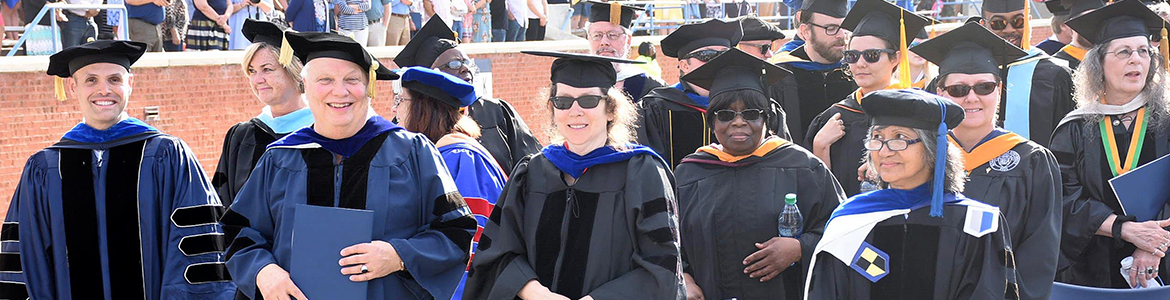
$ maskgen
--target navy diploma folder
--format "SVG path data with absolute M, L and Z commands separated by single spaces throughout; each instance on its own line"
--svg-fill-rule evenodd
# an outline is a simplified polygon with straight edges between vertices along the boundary
M 295 208 L 292 241 L 290 276 L 293 282 L 309 299 L 318 300 L 328 299 L 333 300 L 367 299 L 367 282 L 351 282 L 349 276 L 341 274 L 341 267 L 338 263 L 342 257 L 340 253 L 342 249 L 356 244 L 370 242 L 372 237 L 373 211 L 298 204 Z
M 1135 216 L 1138 222 L 1154 220 L 1170 198 L 1170 159 L 1166 155 L 1126 173 L 1110 179 L 1109 183 L 1120 203 L 1124 214 Z

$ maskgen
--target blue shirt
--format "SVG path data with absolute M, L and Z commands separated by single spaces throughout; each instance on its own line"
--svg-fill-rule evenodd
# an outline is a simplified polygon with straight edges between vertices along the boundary
M 369 10 L 365 11 L 366 16 L 368 20 L 373 21 L 380 21 L 384 14 L 384 6 L 390 3 L 390 0 L 378 0 L 372 4 Z
M 391 0 L 388 2 L 392 3 L 391 13 L 395 14 L 404 15 L 408 15 L 411 13 L 410 6 L 405 4 L 400 0 Z M 421 0 L 413 0 L 416 1 L 423 1 Z
M 131 5 L 127 4 L 126 7 L 127 15 L 129 19 L 139 19 L 154 25 L 157 25 L 163 22 L 165 18 L 165 12 L 163 7 L 150 3 L 142 5 Z

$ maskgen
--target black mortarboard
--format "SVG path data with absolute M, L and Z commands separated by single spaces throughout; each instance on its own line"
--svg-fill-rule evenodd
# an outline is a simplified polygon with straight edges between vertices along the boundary
M 1139 36 L 1149 37 L 1153 34 L 1159 32 L 1165 25 L 1166 21 L 1138 0 L 1125 0 L 1110 4 L 1084 15 L 1068 20 L 1066 24 L 1088 41 L 1094 44 L 1100 44 L 1120 38 Z
M 743 30 L 738 20 L 727 21 L 712 19 L 702 23 L 682 25 L 660 41 L 663 54 L 673 58 L 679 58 L 699 48 L 710 46 L 724 46 L 730 48 L 734 48 L 743 37 Z
M 739 18 L 743 32 L 743 36 L 742 41 L 772 41 L 785 38 L 786 37 L 778 26 L 772 24 L 754 15 L 747 15 Z
M 616 2 L 611 3 L 595 1 L 587 1 L 591 6 L 589 18 L 589 22 L 609 22 L 626 28 L 630 27 L 635 16 L 639 11 L 643 11 L 643 8 L 625 5 L 622 5 Z
M 352 62 L 368 72 L 369 81 L 367 87 L 368 93 L 371 98 L 376 96 L 375 84 L 376 80 L 393 80 L 398 79 L 399 75 L 391 71 L 379 62 L 373 55 L 369 54 L 363 46 L 352 38 L 334 33 L 316 32 L 287 32 L 285 36 L 294 55 L 307 65 L 311 60 L 319 58 L 334 58 Z
M 767 62 L 736 48 L 732 48 L 700 67 L 685 75 L 680 79 L 710 91 L 709 97 L 713 97 L 721 93 L 742 90 L 752 90 L 767 94 L 765 87 L 773 85 L 792 73 L 788 70 Z
M 402 87 L 424 94 L 445 104 L 457 108 L 466 107 L 475 102 L 477 99 L 474 87 L 470 83 L 452 75 L 427 67 L 412 66 L 401 71 L 401 83 Z
M 1072 3 L 1069 9 L 1069 16 L 1073 17 L 1077 17 L 1089 11 L 1103 7 L 1106 4 L 1101 0 L 1061 0 L 1063 1 Z
M 928 39 L 930 38 L 929 35 L 925 29 L 925 26 L 924 28 L 920 30 L 916 36 L 915 35 L 914 39 Z
M 525 54 L 557 58 L 551 65 L 550 80 L 554 83 L 560 83 L 579 88 L 599 87 L 605 89 L 612 88 L 616 82 L 616 72 L 612 63 L 642 64 L 646 62 L 587 54 L 545 51 L 520 51 Z
M 254 43 L 265 43 L 278 48 L 284 47 L 283 40 L 283 32 L 290 29 L 283 25 L 267 21 L 260 21 L 249 18 L 245 20 L 241 28 L 241 33 L 245 38 Z
M 459 42 L 455 33 L 442 19 L 435 15 L 420 29 L 416 33 L 393 60 L 399 67 L 403 68 L 413 66 L 421 66 L 431 68 L 438 56 L 444 52 L 457 46 Z
M 820 13 L 837 18 L 843 18 L 847 12 L 847 0 L 804 0 L 799 11 Z
M 146 52 L 148 45 L 144 43 L 131 41 L 121 41 L 102 40 L 69 47 L 49 57 L 49 63 L 46 73 L 51 76 L 55 76 L 55 92 L 58 99 L 63 101 L 66 97 L 64 87 L 63 78 L 71 77 L 77 70 L 89 65 L 97 63 L 110 63 L 119 65 L 128 70 Z
M 1005 13 L 1017 11 L 1024 9 L 1025 1 L 1032 1 L 1030 0 L 983 0 L 982 5 L 982 11 L 992 13 Z
M 1044 2 L 1045 6 L 1047 7 L 1048 11 L 1054 15 L 1068 15 L 1070 11 L 1069 7 L 1064 6 L 1064 0 L 1049 0 Z
M 930 19 L 918 15 L 883 0 L 858 0 L 843 21 L 841 27 L 852 31 L 854 36 L 874 36 L 887 41 L 896 46 L 900 43 L 900 25 L 899 18 L 905 18 L 905 33 L 908 43 L 926 26 L 931 23 Z
M 910 49 L 925 59 L 939 66 L 938 76 L 944 76 L 951 73 L 972 74 L 1000 74 L 999 66 L 1006 65 L 1022 57 L 1027 56 L 1026 52 L 996 35 L 978 23 L 968 23 L 951 31 L 924 42 Z

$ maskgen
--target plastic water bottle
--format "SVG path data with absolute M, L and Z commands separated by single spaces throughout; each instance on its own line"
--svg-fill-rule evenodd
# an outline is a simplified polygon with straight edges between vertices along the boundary
M 803 228 L 803 218 L 799 210 L 796 205 L 796 194 L 792 193 L 788 193 L 785 197 L 785 204 L 781 212 L 778 217 L 778 230 L 781 237 L 797 238 L 802 234 Z
M 879 189 L 879 187 L 874 181 L 870 180 L 865 180 L 867 181 L 862 181 L 860 185 L 860 193 L 865 193 L 877 190 Z

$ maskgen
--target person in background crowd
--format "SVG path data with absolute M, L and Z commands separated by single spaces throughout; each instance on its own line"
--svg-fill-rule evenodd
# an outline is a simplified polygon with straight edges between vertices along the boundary
M 470 42 L 470 35 L 471 28 L 469 22 L 469 17 L 471 13 L 470 4 L 470 0 L 449 0 L 451 5 L 451 12 L 452 28 L 455 31 L 460 42 Z
M 488 6 L 489 6 L 491 18 L 491 42 L 505 42 L 508 36 L 509 16 L 510 13 L 507 7 L 507 0 L 486 0 L 490 2 Z
M 548 20 L 548 5 L 547 0 L 526 0 L 528 11 L 528 18 L 525 37 L 525 41 L 537 41 L 544 40 L 546 27 Z
M 1062 0 L 1045 1 L 1044 4 L 1052 15 L 1050 22 L 1049 27 L 1053 34 L 1048 38 L 1035 46 L 1039 48 L 1049 55 L 1055 55 L 1062 48 L 1071 42 L 1073 32 L 1067 29 L 1067 25 L 1063 24 L 1069 19 L 1069 9 L 1062 4 L 1066 2 Z
M 793 76 L 784 77 L 779 84 L 770 87 L 770 96 L 777 100 L 787 115 L 787 125 L 795 142 L 801 143 L 806 149 L 812 149 L 810 145 L 804 143 L 809 126 L 817 115 L 856 90 L 857 86 L 852 77 L 847 74 L 847 67 L 841 61 L 849 32 L 841 29 L 841 23 L 847 12 L 845 0 L 807 0 L 800 3 L 797 19 L 801 22 L 797 30 L 797 35 L 779 50 L 788 54 L 774 57 L 773 61 L 793 72 Z
M 162 31 L 164 43 L 164 50 L 168 52 L 180 52 L 185 50 L 185 35 L 187 31 L 190 20 L 187 10 L 188 10 L 187 1 L 175 0 L 166 9 L 166 17 L 161 25 L 160 30 Z
M 411 21 L 410 34 L 412 38 L 422 26 L 424 21 L 423 13 L 425 13 L 424 0 L 414 0 L 410 6 L 410 13 Z
M 360 44 L 364 45 L 368 43 L 369 32 L 368 27 L 369 23 L 364 12 L 370 9 L 373 0 L 330 0 L 337 14 L 336 15 L 338 33 L 342 35 L 351 37 Z
M 40 22 L 28 27 L 23 34 L 26 38 L 23 55 L 50 55 L 54 53 L 54 45 L 55 41 L 53 37 L 54 34 L 51 25 L 53 15 L 41 18 Z M 20 4 L 22 12 L 22 21 L 26 24 L 33 24 L 34 19 L 46 3 L 46 0 L 20 0 Z
M 632 33 L 630 29 L 633 20 L 641 9 L 633 6 L 622 5 L 615 3 L 591 2 L 590 6 L 594 11 L 590 12 L 589 22 L 586 26 L 587 36 L 589 43 L 590 53 L 596 55 L 619 58 L 627 58 L 631 49 Z M 613 65 L 618 74 L 616 86 L 630 96 L 634 103 L 638 103 L 640 99 L 652 90 L 665 85 L 660 78 L 648 76 L 641 68 L 617 64 Z M 620 15 L 613 15 L 612 5 L 619 5 Z
M 507 5 L 508 19 L 508 23 L 506 35 L 506 41 L 525 41 L 526 28 L 529 26 L 528 21 L 528 17 L 529 9 L 527 5 L 529 0 L 505 0 Z
M 1053 56 L 1067 64 L 1066 66 L 1072 70 L 1076 70 L 1083 59 L 1088 49 L 1094 46 L 1090 41 L 1075 30 L 1070 30 L 1072 35 L 1070 42 L 1057 53 Z M 1075 18 L 1086 14 L 1106 5 L 1102 0 L 1064 0 L 1066 3 L 1071 1 L 1072 3 L 1069 13 L 1069 18 Z M 1069 29 L 1067 25 L 1063 25 L 1061 29 Z
M 188 28 L 186 38 L 187 50 L 201 51 L 214 50 L 227 50 L 229 46 L 229 35 L 232 29 L 228 23 L 231 14 L 232 14 L 230 0 L 194 0 L 194 4 L 197 9 Z M 131 21 L 133 29 L 133 21 Z
M 367 47 L 380 47 L 386 45 L 388 24 L 388 20 L 391 15 L 391 0 L 371 0 L 371 8 L 365 12 L 368 22 L 368 34 Z
M 390 0 L 390 8 L 384 12 L 384 18 L 386 18 L 386 29 L 385 46 L 395 46 L 404 45 L 410 40 L 413 35 L 414 28 L 412 14 L 412 6 L 423 0 Z
M 268 21 L 268 14 L 272 12 L 275 8 L 274 0 L 232 0 L 231 14 L 228 23 L 231 28 L 229 35 L 229 50 L 243 50 L 252 44 L 251 40 L 244 36 L 241 29 L 246 19 L 252 19 L 262 21 Z
M 934 80 L 937 73 L 937 67 L 932 64 L 917 53 L 912 51 L 909 55 L 910 74 L 911 82 L 911 87 L 921 89 L 927 89 L 927 85 Z M 920 44 L 929 39 L 929 34 L 924 30 L 920 31 L 913 41 L 909 44 L 908 49 Z M 895 80 L 901 80 L 903 79 L 895 77 Z
M 289 0 L 289 7 L 286 13 L 286 17 L 292 29 L 299 32 L 325 32 L 327 29 L 325 25 L 328 19 L 329 11 L 326 6 L 326 2 L 322 0 Z
M 148 52 L 164 52 L 159 23 L 160 24 L 165 20 L 165 12 L 164 7 L 169 6 L 170 1 L 182 1 L 180 0 L 125 0 L 127 17 L 129 18 L 129 24 L 125 24 L 129 30 L 130 40 L 146 43 L 149 47 Z M 205 25 L 209 28 L 213 25 L 220 23 L 219 20 L 206 19 L 216 21 Z M 226 27 L 227 18 L 225 16 L 220 27 Z M 34 15 L 39 12 L 39 6 L 38 9 L 31 12 Z M 228 1 L 230 0 L 204 0 L 206 1 Z M 29 14 L 27 6 L 24 13 Z M 202 6 L 198 10 L 203 11 Z M 188 44 L 192 43 L 188 40 Z M 224 43 L 226 48 L 226 40 Z
M 644 64 L 635 65 L 640 68 L 649 76 L 653 78 L 660 78 L 662 70 L 657 60 L 657 51 L 655 46 L 650 41 L 645 41 L 638 45 L 638 56 L 633 60 L 645 62 Z
M 773 57 L 773 45 L 775 41 L 786 38 L 778 27 L 754 15 L 749 15 L 738 18 L 744 31 L 744 37 L 736 47 L 763 60 L 767 60 Z
M 476 43 L 489 42 L 493 41 L 492 14 L 491 7 L 493 0 L 472 0 L 471 5 L 474 11 L 471 15 L 472 27 L 472 37 L 471 41 Z
M 92 19 L 97 13 L 98 9 L 67 9 L 63 14 L 66 18 L 65 22 L 58 22 L 61 31 L 60 38 L 62 48 L 66 48 L 88 42 L 89 39 L 96 39 L 96 29 Z M 89 5 L 98 4 L 102 4 L 102 0 L 65 0 L 70 4 L 84 4 Z

